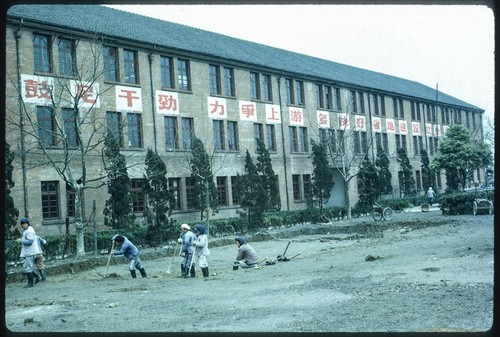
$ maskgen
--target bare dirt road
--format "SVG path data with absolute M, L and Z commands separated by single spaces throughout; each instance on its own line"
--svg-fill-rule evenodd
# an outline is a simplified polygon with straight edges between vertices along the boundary
M 161 258 L 142 258 L 149 277 L 131 279 L 125 263 L 112 264 L 106 275 L 104 266 L 80 272 L 49 275 L 47 281 L 28 289 L 23 288 L 24 283 L 12 282 L 5 285 L 5 326 L 8 332 L 441 332 L 484 332 L 491 329 L 493 322 L 494 290 L 494 220 L 492 215 L 470 216 L 442 216 L 440 211 L 421 213 L 400 213 L 388 222 L 375 222 L 368 218 L 338 221 L 330 224 L 303 225 L 287 229 L 274 229 L 253 237 L 248 235 L 250 245 L 255 248 L 260 258 L 273 260 L 282 253 L 290 240 L 287 258 L 300 254 L 290 261 L 267 265 L 257 269 L 232 271 L 231 264 L 237 252 L 234 244 L 212 247 L 209 260 L 211 277 L 204 279 L 198 267 L 196 278 L 180 279 L 180 258 L 176 257 L 170 273 L 166 273 L 172 257 L 164 254 Z

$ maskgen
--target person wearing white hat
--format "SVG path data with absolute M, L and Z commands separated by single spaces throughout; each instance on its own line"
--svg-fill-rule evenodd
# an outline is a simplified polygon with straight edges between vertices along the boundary
M 189 274 L 193 277 L 195 277 L 195 269 L 194 260 L 192 264 L 193 255 L 195 250 L 193 243 L 196 239 L 196 235 L 190 230 L 190 226 L 185 223 L 181 225 L 181 233 L 177 242 L 182 245 L 180 253 L 184 258 L 181 262 L 181 277 L 187 278 Z
M 435 197 L 435 193 L 432 188 L 433 187 L 429 187 L 428 192 L 427 190 L 427 194 L 428 202 L 429 206 L 432 206 L 433 198 Z

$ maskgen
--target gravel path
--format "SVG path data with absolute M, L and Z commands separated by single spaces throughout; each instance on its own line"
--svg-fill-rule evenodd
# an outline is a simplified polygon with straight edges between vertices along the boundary
M 272 230 L 260 236 L 269 235 L 269 240 L 249 242 L 256 250 L 260 258 L 276 259 L 291 241 L 286 257 L 298 255 L 290 261 L 267 265 L 257 269 L 232 271 L 231 263 L 236 254 L 236 245 L 213 246 L 209 260 L 211 277 L 204 279 L 198 267 L 196 278 L 180 279 L 179 257 L 175 259 L 170 274 L 165 273 L 172 257 L 142 259 L 149 277 L 131 280 L 125 262 L 111 265 L 106 276 L 102 266 L 83 272 L 48 275 L 48 281 L 26 290 L 21 282 L 8 283 L 5 288 L 5 326 L 12 332 L 397 332 L 488 331 L 493 323 L 494 228 L 492 216 L 443 216 L 438 212 L 396 214 L 391 222 L 375 222 L 365 218 L 320 225 L 305 225 L 288 229 Z M 341 229 L 347 224 L 358 226 Z

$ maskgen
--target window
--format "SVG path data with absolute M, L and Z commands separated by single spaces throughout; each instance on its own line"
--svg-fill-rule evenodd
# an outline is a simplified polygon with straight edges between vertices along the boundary
M 266 146 L 267 150 L 273 152 L 277 151 L 276 142 L 276 136 L 275 125 L 271 124 L 267 124 L 269 125 L 266 125 Z
M 225 149 L 224 136 L 224 126 L 223 121 L 219 120 L 213 120 L 213 128 L 214 146 L 216 150 L 223 150 Z
M 180 178 L 170 178 L 168 180 L 170 196 L 171 194 L 173 201 L 174 202 L 170 205 L 173 210 L 180 210 L 181 208 L 181 193 Z
M 250 72 L 250 85 L 251 99 L 256 100 L 272 101 L 272 89 L 271 76 L 266 74 L 261 74 L 254 72 Z
M 48 108 L 40 106 L 37 106 L 37 112 L 38 134 L 39 140 L 42 146 L 54 146 L 56 141 L 54 133 L 55 129 L 55 124 L 54 115 L 52 110 Z
M 340 153 L 345 153 L 345 143 L 344 139 L 345 131 L 343 130 L 338 130 L 336 131 L 337 135 L 337 142 L 336 151 Z
M 173 81 L 173 57 L 161 56 L 160 58 L 161 74 L 162 88 L 174 88 Z
M 421 172 L 420 170 L 416 170 L 415 172 L 416 178 L 415 177 L 416 187 L 417 191 L 421 191 L 422 189 L 422 185 Z
M 178 67 L 178 86 L 180 90 L 182 90 L 189 91 L 190 89 L 189 61 L 187 60 L 182 59 L 178 59 L 177 63 Z
M 289 79 L 285 79 L 286 93 L 287 104 L 296 105 L 304 105 L 304 83 L 301 81 Z
M 384 96 L 375 94 L 373 95 L 374 103 L 374 115 L 379 116 L 386 116 L 385 105 L 385 100 Z
M 191 177 L 186 177 L 185 179 L 186 193 L 186 204 L 188 209 L 195 209 L 196 207 L 196 203 L 195 184 L 195 180 Z
M 432 156 L 433 156 L 435 152 L 434 149 L 434 142 L 433 137 L 429 137 L 428 139 L 429 151 L 429 155 Z
M 171 116 L 166 116 L 164 117 L 165 139 L 165 145 L 166 151 L 172 151 L 176 149 L 178 149 L 178 134 L 177 121 L 177 117 Z
M 303 127 L 299 127 L 298 129 L 299 133 L 299 148 L 301 152 L 308 152 L 308 143 L 307 128 Z
M 133 200 L 132 203 L 132 208 L 134 213 L 143 213 L 145 208 L 145 197 L 143 189 L 144 183 L 144 179 L 131 179 L 131 192 Z
M 364 154 L 367 152 L 367 133 L 362 131 L 354 131 L 353 133 L 354 147 L 354 152 L 359 155 Z
M 403 101 L 402 99 L 394 98 L 393 99 L 394 118 L 404 118 L 404 114 Z M 416 105 L 416 109 L 418 112 L 418 120 L 420 120 L 420 108 L 418 102 Z
M 377 152 L 380 147 L 383 151 L 384 151 L 386 155 L 389 155 L 388 141 L 388 137 L 387 133 L 376 133 L 375 135 L 376 145 Z
M 231 176 L 231 184 L 232 200 L 232 204 L 234 205 L 238 205 L 240 204 L 240 200 L 238 192 L 237 176 Z
M 300 189 L 300 175 L 294 174 L 296 175 L 292 175 L 293 196 L 295 202 L 296 201 L 300 201 L 301 200 Z
M 326 153 L 334 153 L 336 152 L 335 147 L 335 141 L 334 130 L 332 129 L 326 129 L 322 128 L 320 129 L 319 130 L 319 142 L 323 147 L 325 149 Z
M 76 147 L 78 144 L 78 140 L 76 130 L 76 115 L 74 109 L 62 108 L 63 127 L 66 138 L 67 145 L 70 147 Z
M 139 83 L 138 78 L 138 69 L 137 52 L 132 50 L 125 49 L 123 50 L 124 58 L 124 82 L 128 83 L 137 84 Z
M 227 124 L 228 147 L 228 150 L 235 151 L 239 150 L 238 139 L 238 129 L 237 122 L 233 121 L 228 121 Z
M 262 77 L 262 100 L 267 101 L 272 101 L 272 89 L 271 76 L 266 74 L 263 74 Z
M 298 139 L 297 128 L 292 126 L 289 126 L 290 147 L 290 151 L 293 152 L 298 152 Z
M 220 95 L 221 93 L 221 86 L 219 70 L 219 66 L 211 65 L 209 65 L 209 69 L 210 89 L 210 94 L 215 95 Z
M 218 177 L 216 178 L 217 184 L 218 200 L 218 204 L 221 206 L 227 206 L 228 204 L 228 200 L 227 191 L 228 193 L 227 186 L 227 177 Z
M 311 175 L 309 174 L 305 174 L 301 177 L 303 178 L 303 183 L 304 199 L 306 200 L 311 197 L 312 193 Z
M 317 108 L 321 109 L 325 108 L 324 96 L 323 87 L 322 85 L 318 85 L 317 83 L 316 87 L 317 101 Z
M 110 81 L 114 82 L 118 81 L 119 74 L 118 73 L 118 51 L 116 47 L 104 46 L 103 49 L 104 75 L 105 81 Z
M 117 143 L 118 143 L 120 147 L 123 147 L 122 127 L 121 122 L 121 116 L 120 112 L 107 112 L 106 116 L 107 124 L 107 129 L 114 137 Z
M 417 136 L 413 136 L 413 143 L 414 151 L 414 155 L 420 155 L 423 148 L 423 137 Z
M 250 72 L 250 83 L 251 99 L 257 100 L 260 99 L 260 92 L 259 79 L 259 75 L 258 73 Z
M 128 135 L 129 147 L 136 148 L 142 148 L 142 129 L 141 114 L 135 113 L 128 113 L 127 116 Z
M 333 90 L 335 90 L 335 88 L 331 89 L 333 88 L 329 86 L 324 86 L 324 94 L 323 94 L 325 102 L 325 108 L 329 110 L 333 109 L 334 107 L 334 94 Z
M 43 72 L 48 73 L 52 72 L 51 65 L 51 51 L 50 39 L 47 35 L 34 34 L 33 39 L 34 68 L 35 72 Z
M 334 106 L 332 107 L 336 110 L 342 110 L 341 99 L 340 88 L 333 88 L 333 92 L 332 90 L 333 96 L 333 100 Z
M 41 181 L 41 192 L 42 210 L 42 214 L 43 220 L 53 220 L 60 219 L 59 194 L 59 181 Z
M 224 95 L 227 96 L 234 97 L 235 95 L 234 73 L 234 69 L 232 68 L 227 67 L 223 67 L 224 75 Z
M 189 150 L 191 149 L 192 141 L 195 135 L 194 134 L 194 122 L 193 118 L 183 117 L 181 121 L 182 125 L 183 147 L 184 150 Z
M 417 102 L 410 102 L 411 106 L 411 119 L 414 121 L 421 121 L 420 106 L 421 105 Z
M 263 125 L 260 123 L 255 123 L 253 124 L 254 128 L 254 144 L 256 152 L 258 148 L 258 140 L 264 142 L 264 140 Z
M 58 45 L 59 67 L 59 73 L 62 75 L 66 75 L 70 76 L 75 75 L 75 49 L 73 40 L 65 39 L 61 38 Z
M 70 185 L 66 184 L 66 191 L 67 211 L 67 217 L 75 217 L 75 191 Z
M 365 113 L 364 100 L 364 95 L 362 92 L 358 92 L 353 90 L 351 92 L 351 99 L 352 111 L 355 113 L 363 114 Z
M 395 135 L 396 144 L 396 148 L 397 150 L 401 148 L 405 151 L 405 153 L 407 152 L 406 137 L 406 135 Z

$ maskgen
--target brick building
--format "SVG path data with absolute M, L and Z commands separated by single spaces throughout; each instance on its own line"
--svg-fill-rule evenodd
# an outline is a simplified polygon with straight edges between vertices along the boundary
M 235 216 L 239 207 L 235 187 L 237 173 L 243 173 L 246 149 L 256 159 L 256 138 L 262 138 L 271 154 L 274 170 L 278 177 L 283 210 L 303 209 L 313 170 L 310 156 L 311 138 L 326 145 L 330 151 L 335 184 L 328 205 L 345 205 L 345 183 L 338 170 L 366 154 L 373 158 L 376 147 L 381 146 L 389 157 L 394 197 L 400 197 L 396 149 L 404 146 L 413 167 L 417 190 L 421 193 L 428 188 L 422 185 L 420 152 L 425 149 L 431 157 L 449 126 L 458 123 L 467 127 L 473 136 L 482 139 L 482 109 L 416 82 L 172 23 L 96 5 L 17 5 L 7 11 L 6 39 L 6 139 L 15 153 L 13 198 L 21 213 L 29 215 L 41 233 L 57 233 L 67 217 L 74 217 L 74 192 L 47 161 L 43 149 L 55 160 L 63 160 L 65 152 L 74 156 L 71 166 L 75 181 L 84 174 L 78 164 L 80 154 L 73 151 L 79 141 L 89 142 L 85 156 L 87 168 L 84 200 L 86 220 L 91 215 L 95 200 L 97 223 L 101 225 L 103 206 L 109 195 L 99 179 L 105 170 L 102 158 L 102 140 L 107 130 L 113 132 L 126 158 L 135 196 L 134 211 L 141 222 L 142 201 L 139 193 L 144 173 L 147 148 L 157 151 L 167 165 L 170 190 L 176 195 L 173 216 L 180 221 L 198 219 L 200 213 L 191 207 L 191 180 L 186 158 L 193 134 L 202 140 L 213 159 L 214 181 L 218 188 L 219 217 Z M 348 192 L 353 206 L 357 201 L 357 184 L 354 178 L 349 184 Z M 80 120 L 84 139 L 78 140 L 74 126 L 75 119 Z M 446 182 L 443 174 L 436 177 L 437 190 L 444 190 Z M 484 180 L 484 172 L 478 170 L 472 178 L 476 181 Z M 58 127 L 66 137 L 66 142 L 56 137 Z M 58 167 L 68 175 L 63 162 L 58 162 Z M 354 174 L 358 165 L 348 166 Z

